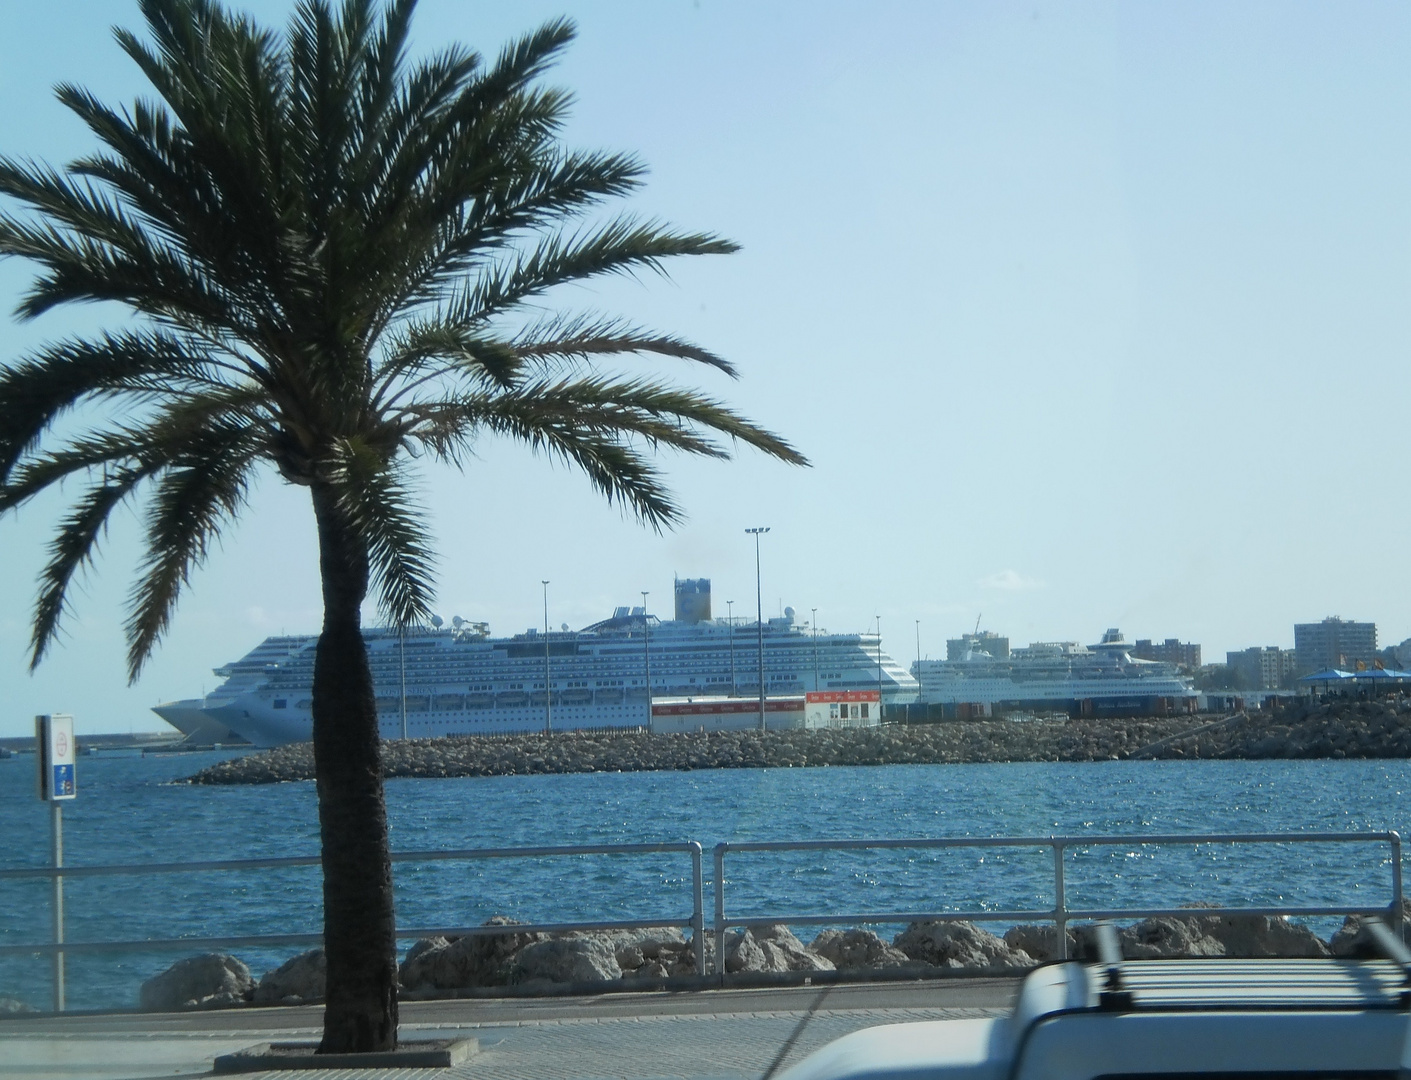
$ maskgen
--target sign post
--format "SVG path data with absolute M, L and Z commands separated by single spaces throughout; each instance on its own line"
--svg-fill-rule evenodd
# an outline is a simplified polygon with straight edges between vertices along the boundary
M 54 870 L 61 869 L 63 865 L 62 802 L 76 798 L 76 780 L 75 771 L 76 751 L 72 716 L 60 714 L 47 714 L 35 717 L 38 798 L 50 804 L 52 858 Z M 61 875 L 54 874 L 52 907 L 55 945 L 62 945 L 64 939 L 63 880 Z M 65 1008 L 65 960 L 63 952 L 57 950 L 53 955 L 53 999 L 55 1012 L 62 1012 Z

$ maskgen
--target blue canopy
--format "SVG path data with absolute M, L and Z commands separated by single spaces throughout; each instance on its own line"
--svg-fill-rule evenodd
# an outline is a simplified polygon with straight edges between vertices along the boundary
M 1338 669 L 1326 669 L 1326 670 L 1301 677 L 1299 682 L 1330 681 L 1355 678 L 1354 673 Z
M 1391 669 L 1373 668 L 1367 670 L 1354 673 L 1353 678 L 1358 679 L 1411 679 L 1411 673 Z

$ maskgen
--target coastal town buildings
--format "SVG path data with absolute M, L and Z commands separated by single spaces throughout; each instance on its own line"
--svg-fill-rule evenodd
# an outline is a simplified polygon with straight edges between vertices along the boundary
M 1247 689 L 1271 690 L 1281 688 L 1298 670 L 1296 651 L 1275 646 L 1256 647 L 1226 653 L 1226 664 L 1236 675 L 1240 687 Z
M 1297 669 L 1301 675 L 1330 668 L 1353 669 L 1359 662 L 1370 666 L 1377 657 L 1377 636 L 1375 623 L 1344 620 L 1335 616 L 1330 616 L 1317 623 L 1295 624 L 1294 632 Z
M 1201 667 L 1201 646 L 1197 643 L 1183 643 L 1175 638 L 1168 638 L 1158 644 L 1150 639 L 1137 639 L 1130 653 L 1134 658 L 1170 663 L 1182 668 L 1193 671 Z

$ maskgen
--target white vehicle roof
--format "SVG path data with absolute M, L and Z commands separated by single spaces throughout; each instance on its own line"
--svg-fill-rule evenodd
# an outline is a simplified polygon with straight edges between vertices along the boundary
M 1061 963 L 1039 967 L 1024 980 L 1013 1013 L 1008 1017 L 883 1026 L 856 1032 L 823 1048 L 781 1075 L 780 1080 L 1068 1080 L 1164 1075 L 1259 1074 L 1343 1076 L 1353 1073 L 1396 1076 L 1406 1038 L 1411 995 L 1406 968 L 1394 961 L 1205 959 L 1133 961 L 1104 965 Z

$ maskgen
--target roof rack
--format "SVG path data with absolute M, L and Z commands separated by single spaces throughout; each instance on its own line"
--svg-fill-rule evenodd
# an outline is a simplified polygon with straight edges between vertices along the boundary
M 1097 956 L 1097 1009 L 1105 1011 L 1214 1007 L 1269 1008 L 1306 1007 L 1317 1008 L 1382 1007 L 1411 1008 L 1411 949 L 1376 915 L 1363 920 L 1378 958 L 1360 962 L 1347 958 L 1304 959 L 1124 960 L 1117 928 L 1108 920 L 1093 925 Z
M 1122 956 L 1120 942 L 1114 925 L 1109 921 L 1101 921 L 1095 925 L 1096 941 L 1100 964 L 1104 969 L 1104 982 L 1099 994 L 1099 1009 L 1117 1011 L 1132 1009 L 1135 1004 L 1132 992 L 1124 985 L 1122 975 Z
M 1369 932 L 1375 945 L 1384 956 L 1398 964 L 1404 973 L 1403 987 L 1400 996 L 1402 1007 L 1411 1006 L 1411 950 L 1378 916 L 1369 916 L 1362 922 Z

